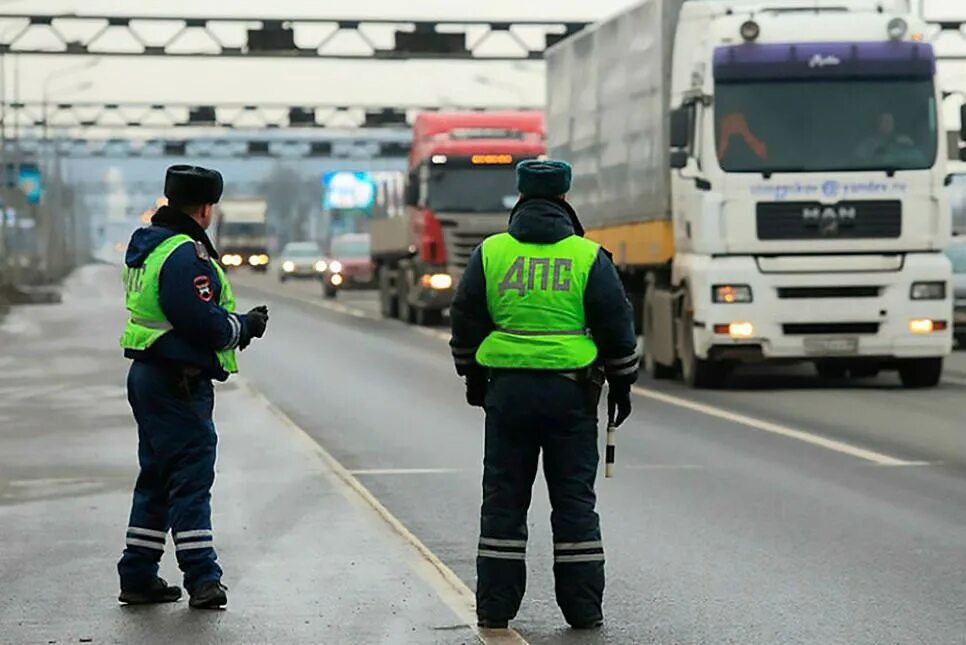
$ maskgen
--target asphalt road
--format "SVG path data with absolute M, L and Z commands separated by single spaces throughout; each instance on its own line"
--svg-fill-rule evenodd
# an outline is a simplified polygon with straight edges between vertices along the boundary
M 966 382 L 966 359 L 954 356 L 946 383 L 930 391 L 904 391 L 893 374 L 863 381 L 831 383 L 818 380 L 807 367 L 741 372 L 726 391 L 694 393 L 676 384 L 641 381 L 632 418 L 619 432 L 619 476 L 599 483 L 609 580 L 605 604 L 607 623 L 599 634 L 579 634 L 567 631 L 553 603 L 548 507 L 541 489 L 531 512 L 529 595 L 514 626 L 531 643 L 966 643 L 966 432 L 961 423 Z M 245 306 L 267 302 L 273 311 L 268 338 L 245 354 L 242 368 L 253 383 L 360 478 L 378 499 L 472 588 L 480 490 L 482 413 L 464 405 L 461 385 L 451 366 L 444 329 L 419 330 L 379 318 L 373 294 L 345 292 L 334 303 L 322 301 L 318 283 L 278 284 L 274 277 L 240 274 L 233 278 Z

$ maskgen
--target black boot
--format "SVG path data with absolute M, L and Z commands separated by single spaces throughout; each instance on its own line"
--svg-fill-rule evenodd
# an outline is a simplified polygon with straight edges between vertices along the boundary
M 571 623 L 571 628 L 577 630 L 593 630 L 602 627 L 603 623 L 602 619 L 593 619 L 588 621 L 578 621 Z
M 478 618 L 478 627 L 485 629 L 506 629 L 508 626 L 508 620 L 493 619 L 480 617 L 482 618 Z
M 223 607 L 227 604 L 227 588 L 219 581 L 211 580 L 203 582 L 190 592 L 190 596 L 189 605 L 194 608 L 211 609 L 219 609 Z
M 152 584 L 142 589 L 122 589 L 118 599 L 122 603 L 133 605 L 152 604 L 175 602 L 181 598 L 182 592 L 179 586 L 169 586 L 164 579 L 159 577 L 154 580 Z

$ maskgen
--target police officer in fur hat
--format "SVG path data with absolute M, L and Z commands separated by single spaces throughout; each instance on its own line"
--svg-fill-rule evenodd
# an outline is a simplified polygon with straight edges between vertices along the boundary
M 212 418 L 214 400 L 212 380 L 224 381 L 237 370 L 236 353 L 264 334 L 268 320 L 267 307 L 257 307 L 245 314 L 236 313 L 232 288 L 217 261 L 219 256 L 206 233 L 223 190 L 223 178 L 216 170 L 178 164 L 167 169 L 164 193 L 169 203 L 156 211 L 149 226 L 134 232 L 127 250 L 123 275 L 129 317 L 120 342 L 126 357 L 132 360 L 127 380 L 128 396 L 138 428 L 140 470 L 135 486 L 124 553 L 118 564 L 121 603 L 147 604 L 178 601 L 182 589 L 168 585 L 157 573 L 169 531 L 192 608 L 219 608 L 227 604 L 226 588 L 221 584 L 222 570 L 217 561 L 211 522 L 210 491 L 214 478 L 217 438 Z
M 609 384 L 608 409 L 612 421 L 619 426 L 631 412 L 630 389 L 639 369 L 632 310 L 610 256 L 598 245 L 585 238 L 577 215 L 565 198 L 571 184 L 571 167 L 563 161 L 524 161 L 516 167 L 520 199 L 511 212 L 508 231 L 486 239 L 471 257 L 452 305 L 452 351 L 458 374 L 466 378 L 467 402 L 486 411 L 483 493 L 477 560 L 477 613 L 481 628 L 505 628 L 518 610 L 524 594 L 526 573 L 527 513 L 540 453 L 551 502 L 556 599 L 568 624 L 577 629 L 595 628 L 601 624 L 604 581 L 604 553 L 594 491 L 598 462 L 597 407 L 603 371 Z

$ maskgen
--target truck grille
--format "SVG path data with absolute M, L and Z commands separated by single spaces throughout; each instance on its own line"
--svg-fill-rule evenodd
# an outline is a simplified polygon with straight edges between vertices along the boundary
M 465 269 L 473 252 L 484 240 L 488 235 L 486 234 L 463 232 L 451 229 L 444 229 L 444 239 L 450 263 L 461 269 Z
M 843 201 L 836 204 L 822 204 L 818 202 L 765 202 L 757 204 L 756 211 L 758 239 L 763 240 L 857 239 L 898 238 L 901 234 L 901 202 L 896 200 L 869 200 L 865 201 Z
M 881 293 L 882 288 L 878 286 L 825 286 L 823 287 L 778 287 L 777 292 L 779 299 L 801 299 L 824 298 L 871 298 L 878 297 Z
M 476 248 L 488 237 L 506 229 L 506 215 L 502 213 L 444 213 L 436 215 L 442 229 L 443 239 L 447 254 L 447 261 L 453 271 L 462 272 L 468 264 L 469 259 Z
M 875 334 L 879 332 L 880 323 L 876 322 L 850 322 L 848 323 L 795 323 L 783 324 L 783 333 L 787 335 L 808 335 L 831 334 Z

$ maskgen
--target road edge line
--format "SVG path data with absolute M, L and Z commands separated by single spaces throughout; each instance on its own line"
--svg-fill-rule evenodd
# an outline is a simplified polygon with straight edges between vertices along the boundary
M 370 491 L 315 438 L 293 420 L 251 383 L 243 378 L 236 376 L 234 380 L 244 387 L 287 427 L 313 450 L 339 479 L 382 519 L 398 535 L 415 550 L 425 562 L 429 564 L 442 579 L 439 584 L 429 581 L 436 595 L 453 611 L 457 618 L 464 622 L 483 645 L 529 645 L 526 640 L 511 628 L 504 630 L 482 630 L 476 625 L 475 596 L 466 584 Z M 442 584 L 452 593 L 443 593 Z M 451 594 L 457 595 L 455 601 Z M 496 631 L 503 633 L 486 633 Z

